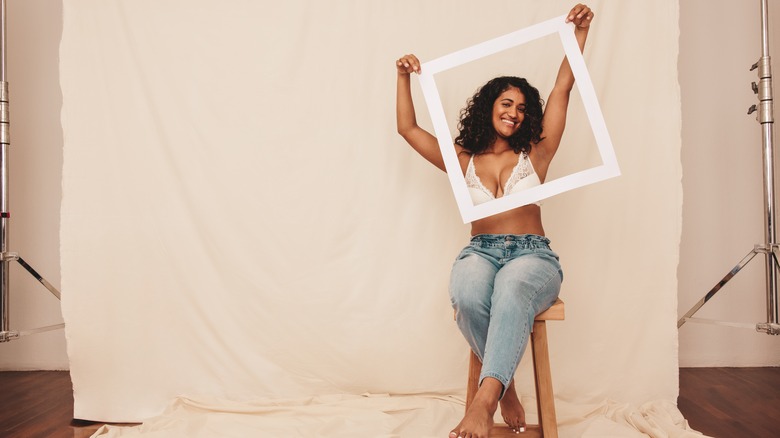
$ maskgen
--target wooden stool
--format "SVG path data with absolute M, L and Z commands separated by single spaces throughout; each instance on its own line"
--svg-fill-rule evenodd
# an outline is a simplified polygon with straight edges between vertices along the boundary
M 506 425 L 497 425 L 492 428 L 490 434 L 490 438 L 511 437 L 534 437 L 557 438 L 557 421 L 555 411 L 547 338 L 546 320 L 564 320 L 564 304 L 559 298 L 550 308 L 536 316 L 533 325 L 533 330 L 530 336 L 533 360 L 537 404 L 539 421 L 539 425 L 526 425 L 526 431 L 518 435 Z M 467 410 L 478 389 L 482 365 L 477 355 L 471 351 L 470 360 L 466 404 Z

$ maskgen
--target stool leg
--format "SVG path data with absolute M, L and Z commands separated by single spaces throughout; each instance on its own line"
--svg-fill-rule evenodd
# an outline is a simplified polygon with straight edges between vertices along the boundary
M 548 344 L 547 343 L 547 334 L 545 321 L 534 321 L 533 331 L 531 335 L 533 360 L 536 388 L 539 423 L 542 436 L 546 438 L 557 438 L 557 420 L 555 412 L 554 397 L 550 367 Z
M 466 401 L 466 409 L 467 411 L 478 389 L 479 383 L 479 377 L 481 372 L 482 364 L 476 354 L 472 351 L 470 351 L 470 357 L 468 379 Z

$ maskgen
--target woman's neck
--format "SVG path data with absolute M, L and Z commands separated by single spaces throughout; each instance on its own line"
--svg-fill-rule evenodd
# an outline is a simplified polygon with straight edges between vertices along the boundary
M 499 137 L 489 146 L 487 147 L 483 153 L 490 154 L 500 154 L 512 149 L 509 143 L 506 139 Z

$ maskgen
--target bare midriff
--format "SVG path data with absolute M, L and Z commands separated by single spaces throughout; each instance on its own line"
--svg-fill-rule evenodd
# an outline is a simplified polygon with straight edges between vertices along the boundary
M 541 219 L 541 208 L 534 204 L 510 210 L 491 216 L 472 222 L 471 235 L 486 234 L 533 234 L 544 236 L 544 231 Z

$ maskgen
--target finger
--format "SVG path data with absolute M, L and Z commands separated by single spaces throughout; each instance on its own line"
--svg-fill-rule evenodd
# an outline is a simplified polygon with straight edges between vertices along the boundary
M 589 11 L 580 18 L 575 17 L 571 22 L 575 24 L 575 26 L 581 28 L 585 28 L 589 27 L 592 20 L 594 16 L 593 12 Z
M 406 61 L 402 58 L 401 58 L 396 61 L 396 65 L 399 72 L 408 73 L 407 68 L 408 70 L 408 65 Z
M 575 21 L 575 19 L 581 19 L 584 15 L 584 13 L 590 12 L 590 8 L 585 5 L 581 4 L 576 4 L 571 10 L 567 17 L 566 22 Z
M 408 55 L 410 61 L 410 65 L 415 72 L 419 74 L 421 70 L 420 66 L 420 62 L 418 58 L 415 55 L 411 54 L 412 55 Z
M 589 27 L 594 15 L 592 12 L 588 12 L 582 19 L 576 20 L 575 21 L 576 26 L 581 28 L 585 28 Z
M 405 73 L 409 74 L 415 72 L 417 72 L 417 67 L 415 67 L 411 62 L 405 61 L 401 67 L 401 70 Z
M 580 7 L 582 6 L 581 4 L 577 4 L 572 8 L 567 16 L 566 22 L 567 21 L 568 22 L 573 20 L 579 12 Z
M 581 21 L 585 15 L 586 16 L 590 11 L 590 9 L 586 7 L 584 7 L 577 9 L 574 13 L 575 17 L 574 17 L 573 21 Z
M 397 65 L 399 68 L 403 67 L 403 72 L 408 73 L 415 72 L 420 73 L 420 64 L 418 59 L 413 55 L 405 55 L 397 61 Z

